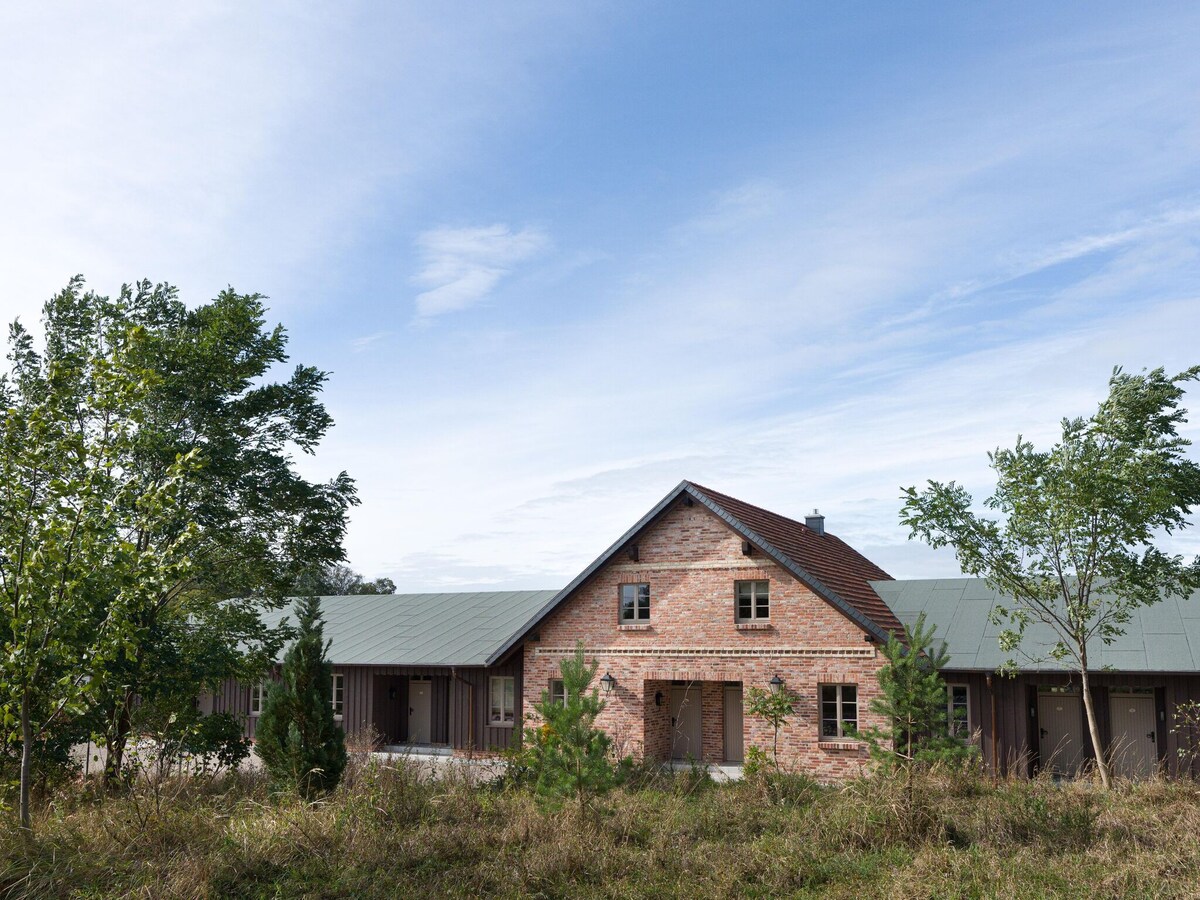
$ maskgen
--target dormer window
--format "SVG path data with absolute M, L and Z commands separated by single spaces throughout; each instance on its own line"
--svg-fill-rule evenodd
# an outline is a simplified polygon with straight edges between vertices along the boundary
M 623 584 L 619 586 L 620 594 L 619 619 L 621 624 L 631 624 L 650 621 L 650 587 L 648 583 L 637 584 Z

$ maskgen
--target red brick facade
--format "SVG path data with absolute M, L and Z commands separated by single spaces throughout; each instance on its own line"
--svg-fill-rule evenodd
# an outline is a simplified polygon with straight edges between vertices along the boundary
M 706 507 L 679 499 L 635 539 L 636 553 L 622 551 L 613 556 L 528 635 L 524 646 L 524 708 L 527 712 L 557 674 L 560 660 L 582 639 L 589 657 L 599 661 L 599 674 L 610 673 L 617 682 L 599 722 L 613 738 L 618 751 L 654 759 L 669 759 L 674 738 L 669 706 L 672 687 L 686 690 L 701 706 L 700 755 L 704 761 L 721 762 L 725 757 L 725 685 L 767 688 L 775 675 L 798 697 L 797 714 L 780 732 L 780 762 L 825 780 L 853 774 L 866 759 L 866 750 L 852 741 L 823 742 L 820 737 L 820 684 L 856 684 L 861 728 L 876 724 L 868 705 L 877 692 L 876 672 L 883 661 L 865 631 L 756 548 L 746 556 L 743 538 Z M 749 626 L 736 622 L 735 583 L 740 580 L 769 581 L 770 619 Z M 619 623 L 619 585 L 629 583 L 650 584 L 650 619 L 631 627 Z M 743 717 L 742 744 L 771 749 L 773 733 L 768 723 L 747 713 Z

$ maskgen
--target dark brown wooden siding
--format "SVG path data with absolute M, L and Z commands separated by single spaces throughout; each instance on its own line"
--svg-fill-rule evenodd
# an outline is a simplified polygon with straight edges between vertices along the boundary
M 1039 768 L 1039 748 L 1037 744 L 1037 687 L 1078 684 L 1078 677 L 1064 674 L 1022 674 L 1015 678 L 991 677 L 978 673 L 958 673 L 947 671 L 945 676 L 948 683 L 964 683 L 970 686 L 971 725 L 977 734 L 984 761 L 989 770 L 1005 774 L 1032 774 Z M 1190 758 L 1180 759 L 1181 746 L 1191 751 L 1188 736 L 1176 731 L 1175 714 L 1178 706 L 1190 700 L 1200 700 L 1200 674 L 1127 674 L 1104 672 L 1090 674 L 1092 693 L 1102 745 L 1108 747 L 1112 741 L 1109 690 L 1125 687 L 1154 689 L 1157 721 L 1156 739 L 1160 764 L 1171 774 L 1200 775 L 1200 763 Z M 1085 719 L 1081 724 L 1086 756 L 1091 758 L 1092 753 Z M 995 726 L 993 730 L 993 696 L 995 700 Z
M 413 677 L 428 677 L 431 683 L 431 743 L 460 750 L 489 751 L 509 748 L 519 736 L 523 713 L 521 706 L 521 655 L 515 653 L 510 660 L 498 666 L 465 668 L 384 666 L 335 666 L 334 671 L 344 676 L 343 727 L 350 742 L 377 738 L 387 745 L 407 742 L 407 717 L 408 686 Z M 515 677 L 516 723 L 510 727 L 494 727 L 487 721 L 489 679 L 493 676 Z M 243 717 L 246 736 L 254 739 L 257 717 L 249 717 L 249 688 L 229 679 L 214 697 L 213 712 L 230 712 Z

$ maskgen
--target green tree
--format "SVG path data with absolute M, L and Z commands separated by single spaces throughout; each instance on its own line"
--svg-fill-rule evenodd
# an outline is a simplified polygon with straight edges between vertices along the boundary
M 947 687 L 940 673 L 948 660 L 948 652 L 943 642 L 934 640 L 935 626 L 927 626 L 922 613 L 912 627 L 906 627 L 903 642 L 891 633 L 881 651 L 886 661 L 876 674 L 882 695 L 870 701 L 870 707 L 887 725 L 858 731 L 857 736 L 867 741 L 873 758 L 890 768 L 899 768 L 909 774 L 919 765 L 966 758 L 966 745 L 960 736 L 951 732 L 947 715 L 948 706 Z
M 746 693 L 745 701 L 747 713 L 764 719 L 773 726 L 773 762 L 778 768 L 778 742 L 780 733 L 784 725 L 795 713 L 796 696 L 781 684 L 777 690 L 766 690 L 752 686 Z
M 327 373 L 301 365 L 279 380 L 273 374 L 288 361 L 286 332 L 281 326 L 267 327 L 262 296 L 226 290 L 210 302 L 187 307 L 170 285 L 145 282 L 126 287 L 113 299 L 86 290 L 78 277 L 45 306 L 46 345 L 54 356 L 86 355 L 99 334 L 136 332 L 140 339 L 126 349 L 132 366 L 147 375 L 128 413 L 138 425 L 124 464 L 149 490 L 170 486 L 177 457 L 193 455 L 204 464 L 191 472 L 169 512 L 141 522 L 130 540 L 143 552 L 153 554 L 171 548 L 185 532 L 192 534 L 188 549 L 191 565 L 176 578 L 160 581 L 152 601 L 139 606 L 127 653 L 94 664 L 87 714 L 102 743 L 106 743 L 109 778 L 120 776 L 126 743 L 153 711 L 186 705 L 205 687 L 213 688 L 227 677 L 255 680 L 278 655 L 287 633 L 264 629 L 259 614 L 264 607 L 282 606 L 303 570 L 340 561 L 348 507 L 357 502 L 352 481 L 343 473 L 326 483 L 310 482 L 296 472 L 295 453 L 312 454 L 332 422 L 318 398 Z M 110 584 L 96 583 L 94 609 L 101 620 L 113 593 Z
M 146 398 L 155 386 L 155 373 L 144 366 L 145 332 L 115 323 L 87 323 L 68 337 L 48 331 L 44 356 L 34 352 L 32 337 L 17 323 L 10 330 L 9 370 L 0 381 L 0 602 L 0 713 L 7 739 L 21 744 L 19 817 L 22 827 L 30 828 L 30 790 L 35 748 L 56 743 L 55 729 L 78 715 L 100 686 L 97 673 L 132 656 L 143 639 L 143 613 L 168 586 L 188 579 L 198 534 L 194 524 L 180 517 L 181 497 L 201 466 L 197 452 L 178 453 L 150 478 L 138 462 Z M 173 522 L 170 539 L 147 545 L 138 536 L 161 528 Z
M 368 580 L 345 564 L 336 563 L 318 567 L 312 567 L 303 572 L 297 580 L 294 591 L 297 596 L 311 596 L 380 595 L 395 593 L 395 585 L 391 579 L 383 578 Z
M 1063 419 L 1061 440 L 1049 450 L 1040 452 L 1019 436 L 1014 450 L 1000 449 L 989 455 L 998 486 L 983 505 L 999 514 L 999 520 L 975 514 L 971 495 L 958 484 L 930 481 L 924 491 L 906 488 L 901 519 L 911 533 L 935 547 L 952 546 L 965 573 L 981 576 L 1011 600 L 994 607 L 995 622 L 1006 625 L 999 640 L 1006 653 L 1019 653 L 1024 632 L 1035 621 L 1051 628 L 1057 639 L 1048 655 L 1079 674 L 1092 748 L 1103 785 L 1110 785 L 1109 764 L 1102 750 L 1090 685 L 1090 653 L 1096 642 L 1109 643 L 1121 634 L 1135 609 L 1158 602 L 1166 595 L 1188 595 L 1200 582 L 1200 559 L 1189 563 L 1156 547 L 1156 538 L 1187 526 L 1190 508 L 1200 502 L 1200 465 L 1184 455 L 1189 442 L 1177 434 L 1187 412 L 1179 407 L 1184 383 L 1200 377 L 1200 366 L 1169 378 L 1161 368 L 1135 375 L 1115 369 L 1109 381 L 1109 395 L 1090 418 Z
M 338 784 L 347 761 L 343 730 L 335 721 L 332 705 L 332 664 L 325 658 L 328 646 L 324 640 L 319 598 L 310 597 L 297 600 L 298 638 L 284 656 L 280 680 L 269 685 L 256 732 L 256 750 L 277 785 L 292 788 L 308 800 L 330 791 Z
M 560 669 L 563 686 L 563 697 L 560 701 L 544 690 L 540 702 L 532 704 L 542 723 L 525 730 L 523 756 L 536 789 L 541 794 L 554 797 L 575 796 L 581 816 L 595 799 L 610 790 L 619 780 L 621 770 L 610 757 L 611 740 L 605 732 L 594 725 L 605 705 L 596 689 L 589 690 L 597 670 L 597 661 L 586 662 L 584 645 L 580 642 L 572 656 L 561 660 Z

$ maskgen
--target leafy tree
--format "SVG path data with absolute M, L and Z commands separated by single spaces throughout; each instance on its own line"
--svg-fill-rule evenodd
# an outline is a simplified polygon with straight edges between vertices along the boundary
M 906 627 L 903 642 L 891 633 L 881 651 L 887 662 L 876 673 L 882 694 L 871 701 L 870 707 L 887 725 L 859 731 L 857 736 L 867 741 L 873 758 L 891 768 L 899 768 L 910 774 L 917 765 L 965 759 L 967 747 L 961 737 L 951 732 L 947 715 L 947 688 L 941 673 L 949 657 L 944 643 L 934 641 L 935 625 L 927 627 L 922 613 L 911 628 Z
M 298 596 L 311 596 L 382 595 L 395 593 L 395 586 L 392 580 L 387 578 L 380 578 L 369 581 L 345 564 L 330 564 L 322 567 L 314 567 L 303 572 L 297 581 L 294 591 Z
M 279 381 L 271 376 L 287 359 L 287 337 L 282 327 L 266 327 L 263 297 L 226 290 L 211 302 L 188 308 L 170 285 L 140 282 L 111 299 L 87 291 L 78 277 L 45 306 L 46 345 L 54 357 L 87 356 L 98 334 L 138 334 L 126 350 L 130 366 L 145 374 L 137 397 L 124 412 L 136 425 L 122 466 L 150 490 L 168 489 L 179 457 L 200 461 L 174 495 L 174 507 L 142 520 L 129 539 L 142 553 L 163 553 L 188 533 L 190 567 L 157 584 L 152 602 L 139 605 L 125 654 L 93 663 L 87 715 L 108 750 L 108 774 L 120 775 L 126 743 L 139 726 L 139 706 L 180 708 L 201 690 L 231 676 L 246 681 L 257 679 L 278 653 L 287 634 L 265 629 L 258 614 L 263 607 L 282 605 L 303 570 L 340 561 L 348 507 L 357 502 L 352 481 L 343 473 L 327 483 L 308 482 L 295 471 L 294 452 L 312 453 L 332 422 L 318 398 L 327 373 L 301 365 Z M 104 580 L 91 585 L 94 612 L 102 621 L 114 588 Z
M 533 705 L 542 724 L 525 729 L 523 755 L 536 789 L 541 794 L 554 797 L 575 796 L 582 816 L 597 796 L 604 794 L 619 781 L 620 770 L 610 757 L 611 738 L 594 724 L 604 705 L 596 688 L 588 692 L 597 670 L 597 661 L 586 662 L 584 645 L 580 641 L 573 656 L 563 659 L 560 665 L 564 696 L 561 701 L 551 697 L 548 691 L 543 692 L 540 702 Z
M 773 726 L 773 762 L 778 768 L 778 743 L 780 731 L 790 717 L 795 714 L 796 696 L 785 687 L 781 685 L 777 691 L 769 691 L 756 687 L 750 688 L 745 694 L 746 712 L 751 715 L 761 717 Z
M 336 723 L 332 706 L 332 664 L 325 658 L 328 646 L 324 640 L 319 598 L 309 597 L 297 601 L 298 637 L 284 657 L 280 681 L 270 683 L 256 731 L 256 750 L 277 785 L 295 788 L 305 798 L 310 799 L 336 788 L 347 761 L 343 729 Z
M 1079 673 L 1092 748 L 1103 785 L 1110 785 L 1109 763 L 1102 751 L 1090 686 L 1090 653 L 1096 642 L 1109 643 L 1121 634 L 1135 609 L 1158 602 L 1166 595 L 1186 595 L 1200 583 L 1200 560 L 1188 563 L 1155 547 L 1156 536 L 1187 527 L 1190 508 L 1200 501 L 1200 465 L 1184 456 L 1189 442 L 1177 434 L 1187 412 L 1179 407 L 1184 383 L 1200 377 L 1200 366 L 1169 378 L 1161 368 L 1135 375 L 1115 369 L 1109 381 L 1109 394 L 1092 417 L 1063 420 L 1061 441 L 1042 453 L 1019 436 L 1014 450 L 999 449 L 989 455 L 998 485 L 984 506 L 1000 514 L 999 520 L 975 514 L 970 493 L 955 483 L 929 482 L 925 490 L 905 489 L 901 519 L 911 533 L 935 547 L 952 546 L 965 573 L 982 576 L 1011 600 L 994 608 L 995 622 L 1007 625 L 1000 638 L 1002 649 L 1016 655 L 1027 627 L 1035 621 L 1049 627 L 1058 639 L 1047 655 Z
M 146 398 L 155 385 L 155 373 L 143 365 L 146 337 L 143 331 L 113 323 L 85 322 L 68 334 L 49 329 L 44 356 L 34 352 L 31 335 L 15 323 L 10 330 L 9 372 L 0 379 L 0 577 L 0 714 L 8 741 L 21 742 L 19 817 L 23 828 L 30 827 L 30 791 L 35 749 L 62 742 L 55 728 L 74 730 L 74 720 L 101 683 L 96 674 L 131 657 L 144 637 L 143 614 L 169 586 L 189 579 L 198 530 L 180 515 L 181 497 L 200 466 L 197 452 L 175 453 L 151 478 L 138 461 Z M 171 522 L 171 538 L 149 545 L 139 538 Z

